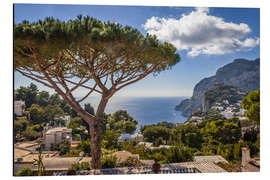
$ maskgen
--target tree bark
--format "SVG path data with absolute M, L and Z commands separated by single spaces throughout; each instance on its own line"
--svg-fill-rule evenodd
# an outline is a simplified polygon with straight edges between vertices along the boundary
M 96 113 L 96 117 L 90 122 L 89 127 L 90 125 L 91 143 L 91 165 L 92 169 L 100 169 L 102 164 L 101 163 L 101 158 L 102 154 L 101 147 L 102 133 L 102 129 L 104 121 L 104 111 L 107 104 L 108 100 L 105 96 L 102 96 L 101 100 Z
M 99 120 L 101 119 L 96 118 L 95 119 L 89 126 L 90 126 L 91 142 L 90 144 L 91 148 L 91 168 L 94 169 L 100 169 L 101 167 L 101 153 L 102 155 L 101 148 L 102 130 L 102 121 Z

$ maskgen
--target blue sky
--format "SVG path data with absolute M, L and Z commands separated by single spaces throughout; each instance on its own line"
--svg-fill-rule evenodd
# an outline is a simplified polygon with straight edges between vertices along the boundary
M 231 62 L 237 58 L 244 58 L 254 60 L 260 56 L 260 48 L 259 44 L 260 34 L 260 10 L 257 8 L 210 8 L 178 7 L 138 6 L 104 6 L 82 5 L 50 5 L 16 4 L 14 8 L 14 22 L 19 23 L 24 20 L 35 21 L 50 16 L 65 21 L 71 19 L 75 19 L 78 14 L 91 16 L 103 21 L 109 21 L 131 26 L 137 28 L 144 34 L 148 33 L 157 35 L 161 41 L 168 41 L 172 43 L 176 46 L 181 57 L 181 61 L 170 70 L 162 72 L 156 77 L 150 76 L 132 85 L 121 90 L 117 95 L 130 96 L 191 96 L 195 85 L 203 78 L 214 75 L 217 69 L 222 66 Z M 28 85 L 31 81 L 15 72 L 15 88 Z M 39 88 L 53 92 L 53 91 L 39 85 Z

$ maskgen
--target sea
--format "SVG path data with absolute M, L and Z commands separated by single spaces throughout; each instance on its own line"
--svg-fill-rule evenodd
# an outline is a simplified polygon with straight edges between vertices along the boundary
M 128 114 L 138 121 L 137 130 L 138 132 L 141 126 L 154 124 L 165 121 L 175 123 L 184 123 L 187 119 L 187 117 L 182 116 L 181 112 L 174 109 L 176 105 L 177 105 L 183 100 L 188 97 L 130 97 L 116 96 L 111 98 L 106 107 L 105 112 L 109 114 L 113 114 L 115 112 L 119 110 L 127 110 Z M 96 111 L 100 98 L 98 97 L 88 97 L 83 103 L 90 103 Z

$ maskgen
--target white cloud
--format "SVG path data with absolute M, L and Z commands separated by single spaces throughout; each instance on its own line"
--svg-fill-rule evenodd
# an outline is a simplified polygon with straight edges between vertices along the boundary
M 201 54 L 224 54 L 233 52 L 238 51 L 249 50 L 253 48 L 259 44 L 259 39 L 255 37 L 256 38 L 248 38 L 246 37 L 251 31 L 250 27 L 246 24 L 243 23 L 237 24 L 230 22 L 225 22 L 223 18 L 209 15 L 209 8 L 195 8 L 195 10 L 188 14 L 182 14 L 182 17 L 180 19 L 170 18 L 150 17 L 142 27 L 150 34 L 155 35 L 162 41 L 166 41 L 171 43 L 179 50 L 187 50 L 189 56 L 197 56 Z

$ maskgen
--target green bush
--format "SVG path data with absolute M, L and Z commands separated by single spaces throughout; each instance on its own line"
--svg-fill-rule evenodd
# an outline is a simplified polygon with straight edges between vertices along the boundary
M 15 176 L 33 176 L 33 172 L 31 168 L 29 167 L 25 167 L 23 168 L 16 173 Z
M 102 165 L 102 168 L 113 168 L 118 167 L 119 163 L 119 159 L 115 156 L 104 156 L 101 161 Z
M 80 163 L 73 163 L 68 170 L 69 171 L 73 171 L 86 170 L 90 170 L 91 168 L 89 167 L 91 167 L 89 162 L 82 162 Z
M 31 141 L 37 139 L 40 135 L 40 133 L 36 131 L 29 128 L 27 128 L 23 133 L 23 135 L 26 139 Z
M 84 152 L 86 154 L 90 156 L 91 154 L 90 140 L 84 140 L 86 141 L 81 141 L 78 146 L 77 149 L 79 149 L 79 150 Z
M 178 146 L 175 146 L 170 148 L 167 152 L 165 156 L 167 160 L 167 163 L 175 163 L 180 162 L 191 161 L 193 159 L 192 150 L 188 147 L 186 147 L 182 145 Z
M 119 165 L 122 167 L 130 167 L 139 166 L 143 166 L 144 164 L 139 160 L 133 157 L 129 157 Z
M 153 146 L 158 147 L 158 146 L 163 144 L 163 139 L 160 137 L 158 138 L 153 142 Z
M 59 147 L 60 155 L 66 155 L 69 151 L 70 153 L 71 147 L 72 146 L 68 143 L 63 143 L 58 145 L 60 146 Z

